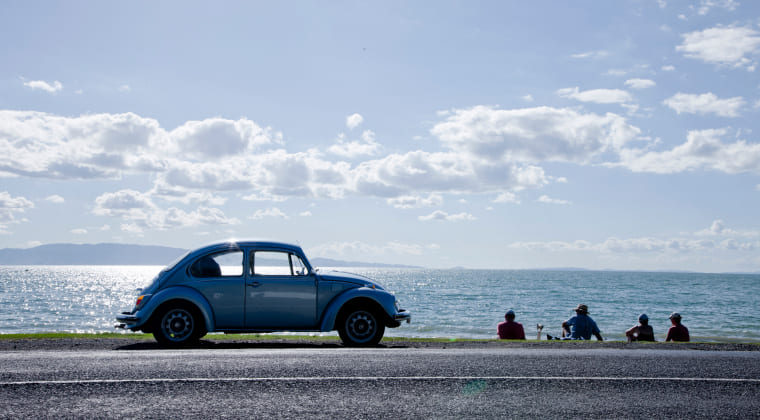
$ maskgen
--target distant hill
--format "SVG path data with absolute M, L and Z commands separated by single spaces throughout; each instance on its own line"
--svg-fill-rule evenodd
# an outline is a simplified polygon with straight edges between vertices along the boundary
M 0 249 L 0 265 L 158 265 L 162 266 L 166 265 L 185 253 L 186 249 L 159 246 L 131 245 L 127 244 L 103 243 L 99 244 L 48 244 L 26 249 L 10 248 Z M 358 262 L 351 262 L 322 258 L 314 258 L 309 261 L 316 267 L 349 267 L 412 268 L 411 266 Z
M 187 251 L 181 248 L 107 243 L 100 244 L 49 244 L 27 249 L 16 249 L 10 248 L 0 249 L 0 265 L 166 265 Z
M 336 268 L 343 267 L 357 267 L 390 268 L 421 268 L 423 267 L 406 265 L 394 264 L 374 263 L 350 261 L 344 261 L 325 258 L 308 258 L 311 264 L 316 267 L 332 267 Z

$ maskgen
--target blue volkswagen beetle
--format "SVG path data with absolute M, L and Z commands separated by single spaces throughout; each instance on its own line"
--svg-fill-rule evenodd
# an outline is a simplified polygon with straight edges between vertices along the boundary
M 189 252 L 159 273 L 146 288 L 142 289 L 133 309 L 117 316 L 118 327 L 151 333 L 159 343 L 166 345 L 182 345 L 196 341 L 209 332 L 240 333 L 286 331 L 338 331 L 343 343 L 350 346 L 376 345 L 382 338 L 386 327 L 394 328 L 411 319 L 410 311 L 400 308 L 395 296 L 367 277 L 339 272 L 322 272 L 312 267 L 299 246 L 284 243 L 260 241 L 231 241 L 211 245 Z

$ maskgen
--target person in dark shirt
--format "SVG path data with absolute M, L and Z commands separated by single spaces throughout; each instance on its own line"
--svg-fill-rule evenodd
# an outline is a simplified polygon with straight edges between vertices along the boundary
M 648 325 L 648 316 L 645 314 L 641 314 L 638 319 L 639 320 L 639 324 L 629 329 L 625 332 L 628 342 L 637 341 L 650 341 L 654 343 L 655 339 L 652 327 Z
M 681 316 L 678 312 L 673 312 L 669 318 L 671 321 L 672 325 L 667 332 L 666 341 L 685 342 L 689 342 L 690 338 L 688 329 L 681 323 Z
M 523 327 L 521 323 L 514 322 L 515 316 L 515 312 L 512 310 L 508 310 L 505 315 L 505 322 L 498 323 L 497 329 L 498 335 L 500 339 L 522 340 L 526 339 Z

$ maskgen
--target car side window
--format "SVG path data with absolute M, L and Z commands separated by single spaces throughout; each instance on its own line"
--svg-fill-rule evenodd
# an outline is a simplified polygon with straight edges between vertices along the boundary
M 251 266 L 253 275 L 289 276 L 304 276 L 308 274 L 308 270 L 299 256 L 287 252 L 269 251 L 255 251 L 251 258 Z
M 238 277 L 243 275 L 243 251 L 236 250 L 228 252 L 210 255 L 202 257 L 192 264 L 190 270 L 191 276 L 202 278 L 225 277 Z

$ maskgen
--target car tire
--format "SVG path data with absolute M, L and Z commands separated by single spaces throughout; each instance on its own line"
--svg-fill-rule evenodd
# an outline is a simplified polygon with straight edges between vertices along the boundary
M 191 344 L 196 342 L 206 333 L 202 318 L 197 310 L 189 305 L 176 304 L 166 308 L 158 313 L 154 319 L 153 334 L 157 342 L 163 345 L 175 347 Z
M 381 340 L 384 334 L 385 326 L 375 312 L 362 308 L 353 307 L 346 311 L 339 321 L 338 330 L 342 342 L 347 346 L 373 346 L 378 344 Z

